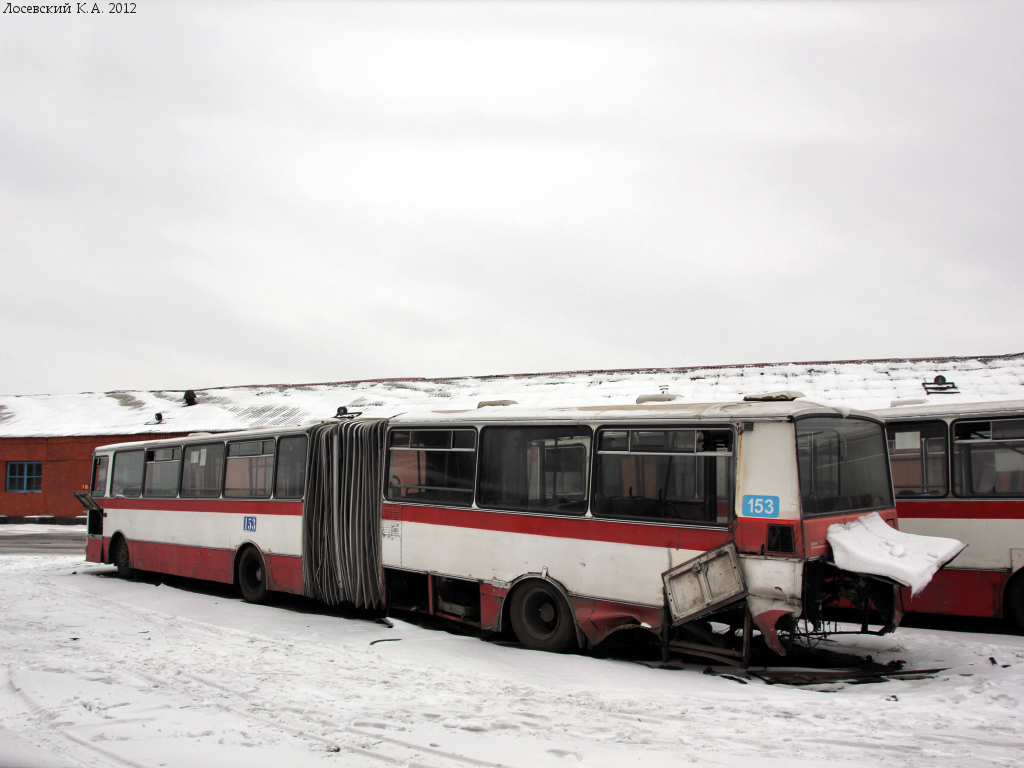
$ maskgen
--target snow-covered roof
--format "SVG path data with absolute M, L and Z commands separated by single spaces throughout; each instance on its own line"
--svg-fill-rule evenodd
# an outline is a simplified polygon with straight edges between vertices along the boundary
M 480 401 L 511 400 L 526 408 L 568 407 L 634 403 L 639 395 L 675 394 L 676 402 L 709 403 L 741 400 L 745 395 L 787 390 L 800 392 L 815 400 L 864 409 L 885 408 L 897 400 L 942 403 L 1024 399 L 1024 353 L 1003 356 L 759 364 L 727 366 L 572 372 L 427 379 L 401 379 L 311 384 L 236 386 L 195 390 L 198 403 L 187 407 L 181 391 L 126 391 L 56 395 L 0 396 L 0 437 L 161 434 L 201 431 L 228 431 L 260 427 L 288 426 L 333 416 L 341 405 L 366 416 L 392 416 L 413 411 L 475 409 Z

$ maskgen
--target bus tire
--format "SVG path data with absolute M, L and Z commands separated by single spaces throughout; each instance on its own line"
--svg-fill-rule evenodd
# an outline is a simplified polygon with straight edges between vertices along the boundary
M 571 610 L 557 589 L 547 582 L 536 580 L 520 585 L 512 595 L 509 614 L 514 633 L 521 644 L 528 649 L 560 653 L 568 652 L 576 642 L 575 625 Z
M 267 584 L 267 571 L 263 557 L 259 550 L 250 546 L 243 551 L 239 559 L 238 568 L 238 582 L 243 598 L 250 603 L 265 603 L 269 592 Z
M 134 575 L 134 570 L 131 566 L 130 555 L 126 540 L 122 536 L 118 536 L 113 545 L 113 555 L 110 559 L 116 565 L 118 576 L 123 579 L 131 579 Z
M 1004 614 L 1015 626 L 1017 632 L 1024 632 L 1024 570 L 1017 572 L 1010 580 L 1006 588 L 1004 598 Z

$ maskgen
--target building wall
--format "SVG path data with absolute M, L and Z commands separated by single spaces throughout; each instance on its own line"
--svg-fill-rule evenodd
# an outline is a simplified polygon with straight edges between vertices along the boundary
M 0 438 L 0 470 L 3 474 L 0 480 L 0 515 L 15 517 L 38 515 L 51 515 L 64 518 L 74 518 L 85 513 L 82 507 L 72 495 L 72 491 L 89 490 L 93 448 L 118 442 L 130 442 L 181 435 L 136 435 L 29 438 Z M 37 461 L 42 463 L 41 492 L 7 492 L 7 462 Z

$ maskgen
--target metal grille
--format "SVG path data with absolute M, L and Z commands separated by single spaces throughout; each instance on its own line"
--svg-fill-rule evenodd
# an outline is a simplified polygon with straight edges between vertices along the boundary
M 793 526 L 787 525 L 768 525 L 766 551 L 781 554 L 795 554 L 795 536 Z

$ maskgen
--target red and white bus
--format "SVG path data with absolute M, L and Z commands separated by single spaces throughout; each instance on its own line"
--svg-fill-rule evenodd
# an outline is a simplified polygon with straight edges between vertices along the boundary
M 967 544 L 966 549 L 919 594 L 907 606 L 913 612 L 978 617 L 1008 618 L 1024 630 L 1024 400 L 970 404 L 901 406 L 874 412 L 885 420 L 893 481 L 901 530 L 927 535 L 953 537 Z
M 327 602 L 423 611 L 498 632 L 509 624 L 525 647 L 554 651 L 595 645 L 617 630 L 638 627 L 656 633 L 668 647 L 735 663 L 746 655 L 754 622 L 773 651 L 784 653 L 777 632 L 804 618 L 819 627 L 835 606 L 855 606 L 890 632 L 901 620 L 898 585 L 884 575 L 840 571 L 832 561 L 827 529 L 874 512 L 896 527 L 883 425 L 875 416 L 802 402 L 783 392 L 775 400 L 709 404 L 656 403 L 536 410 L 496 402 L 466 411 L 434 412 L 383 419 L 331 420 L 304 426 L 104 446 L 95 450 L 87 560 L 114 563 L 123 575 L 137 569 L 238 584 L 246 600 L 262 601 L 270 590 L 302 594 Z M 732 627 L 728 642 L 709 637 L 700 622 L 712 615 Z

